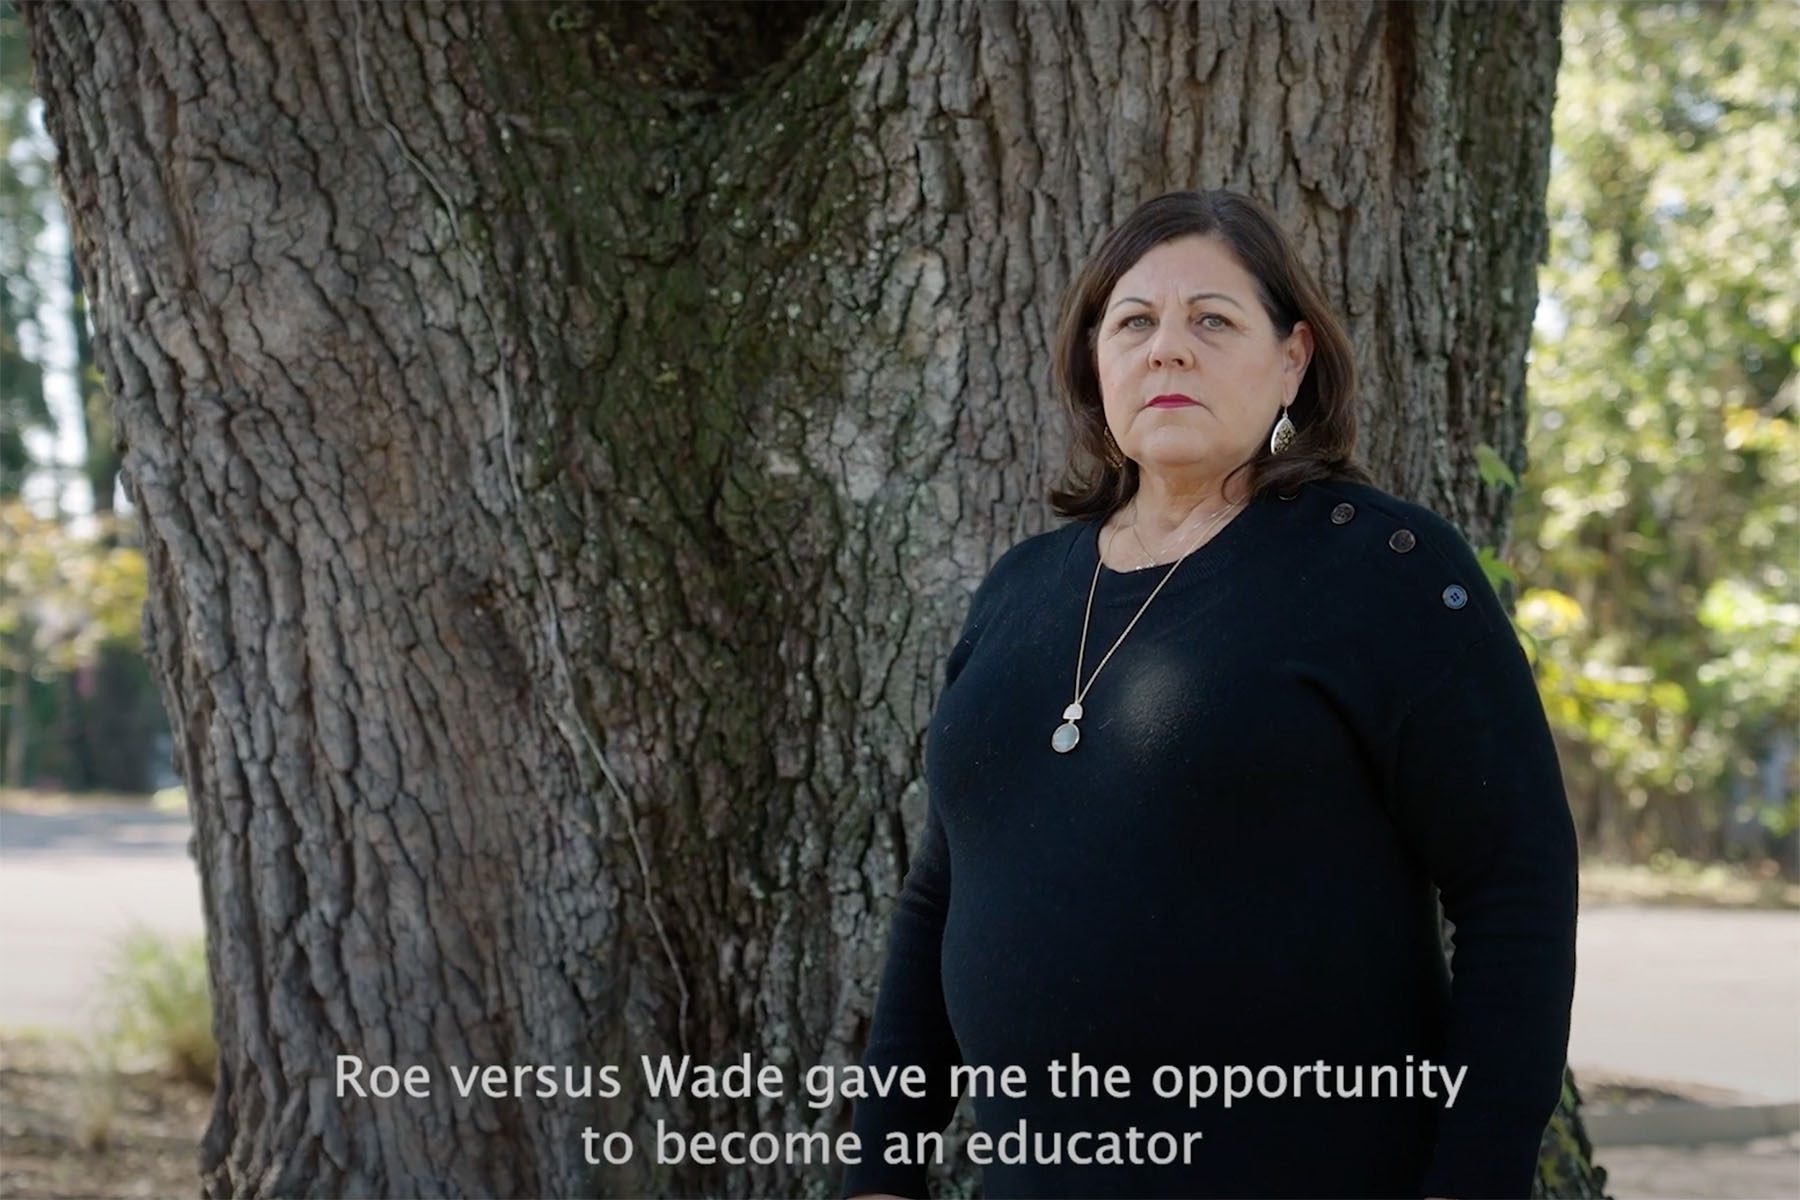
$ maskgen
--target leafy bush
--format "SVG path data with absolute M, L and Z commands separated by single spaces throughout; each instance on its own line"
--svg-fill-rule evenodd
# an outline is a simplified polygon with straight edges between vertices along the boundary
M 212 1029 L 212 1010 L 203 937 L 172 940 L 141 927 L 132 930 L 118 943 L 103 986 L 103 1017 L 98 1040 L 102 1054 L 120 1065 L 145 1064 L 172 1076 L 210 1089 L 216 1077 L 217 1052 Z

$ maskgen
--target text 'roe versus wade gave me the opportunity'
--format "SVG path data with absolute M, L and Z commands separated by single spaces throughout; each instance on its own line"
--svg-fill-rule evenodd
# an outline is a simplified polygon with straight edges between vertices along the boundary
M 1452 1108 L 1463 1084 L 1467 1065 L 1455 1069 L 1407 1054 L 1405 1064 L 1331 1065 L 1322 1060 L 1296 1065 L 1159 1066 L 1149 1080 L 1156 1096 L 1172 1099 L 1185 1096 L 1189 1108 L 1214 1099 L 1227 1108 L 1242 1099 L 1311 1095 L 1318 1098 L 1440 1097 Z M 450 1066 L 454 1088 L 465 1098 L 478 1092 L 489 1098 L 615 1098 L 623 1092 L 619 1066 L 488 1065 Z M 786 1098 L 788 1082 L 778 1064 L 757 1064 L 748 1052 L 725 1067 L 692 1063 L 690 1056 L 639 1056 L 640 1070 L 648 1095 L 659 1098 Z M 881 1068 L 817 1063 L 800 1076 L 808 1106 L 825 1110 L 841 1100 L 901 1095 L 920 1100 L 928 1096 L 926 1070 L 918 1065 Z M 341 1055 L 336 1058 L 336 1095 L 384 1099 L 401 1093 L 420 1099 L 431 1095 L 432 1080 L 426 1066 L 367 1065 L 357 1056 Z M 1073 1053 L 1068 1061 L 1052 1060 L 1047 1069 L 1049 1093 L 1056 1098 L 1128 1097 L 1135 1082 L 1123 1066 L 1096 1067 Z M 960 1065 L 952 1068 L 952 1094 L 1024 1097 L 1029 1085 L 1024 1068 Z

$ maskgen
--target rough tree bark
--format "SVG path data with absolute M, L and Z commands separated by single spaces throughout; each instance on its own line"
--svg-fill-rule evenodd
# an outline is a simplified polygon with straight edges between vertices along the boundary
M 1169 187 L 1237 186 L 1275 204 L 1345 313 L 1364 367 L 1369 457 L 1387 485 L 1460 519 L 1478 545 L 1502 540 L 1507 497 L 1478 487 L 1472 448 L 1485 441 L 1522 468 L 1524 356 L 1535 299 L 1559 19 L 1555 6 L 1373 5 L 194 5 L 31 4 L 26 15 L 94 316 L 154 577 L 145 623 L 195 815 L 222 1072 L 199 1163 L 206 1195 L 813 1193 L 833 1187 L 838 1169 L 649 1167 L 656 1118 L 690 1129 L 845 1128 L 848 1104 L 650 1101 L 628 1068 L 621 1097 L 588 1101 L 454 1100 L 449 1064 L 626 1064 L 665 1051 L 723 1063 L 746 1051 L 788 1070 L 854 1058 L 865 1034 L 890 908 L 921 813 L 921 736 L 969 591 L 1001 549 L 1051 523 L 1041 500 L 1062 444 L 1045 353 L 1058 294 L 1101 230 Z M 331 1094 L 335 1054 L 431 1069 L 431 1098 L 341 1102 Z M 585 1167 L 582 1126 L 638 1134 L 631 1165 Z

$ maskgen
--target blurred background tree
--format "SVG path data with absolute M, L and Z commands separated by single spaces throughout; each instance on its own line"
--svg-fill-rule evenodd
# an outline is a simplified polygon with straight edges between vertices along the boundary
M 135 513 L 115 514 L 119 464 L 110 403 L 90 354 L 85 299 L 52 174 L 54 146 L 44 130 L 21 23 L 11 4 L 0 2 L 0 263 L 0 786 L 145 792 L 170 779 L 167 722 L 140 644 L 139 623 L 147 580 Z
M 1512 559 L 1522 583 L 1517 619 L 1536 642 L 1540 686 L 1564 750 L 1565 774 L 1587 852 L 1642 860 L 1663 851 L 1698 857 L 1771 857 L 1794 870 L 1800 716 L 1800 562 L 1800 427 L 1796 423 L 1800 287 L 1793 248 L 1800 215 L 1799 28 L 1792 5 L 1748 3 L 1566 6 L 1548 209 L 1552 237 L 1530 370 L 1530 468 L 1520 484 Z

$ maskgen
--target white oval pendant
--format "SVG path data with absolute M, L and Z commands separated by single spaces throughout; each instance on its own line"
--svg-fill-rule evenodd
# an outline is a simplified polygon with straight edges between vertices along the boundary
M 1068 753 L 1077 745 L 1080 736 L 1078 727 L 1071 721 L 1065 721 L 1062 725 L 1058 726 L 1053 735 L 1052 740 L 1053 749 L 1060 753 Z

